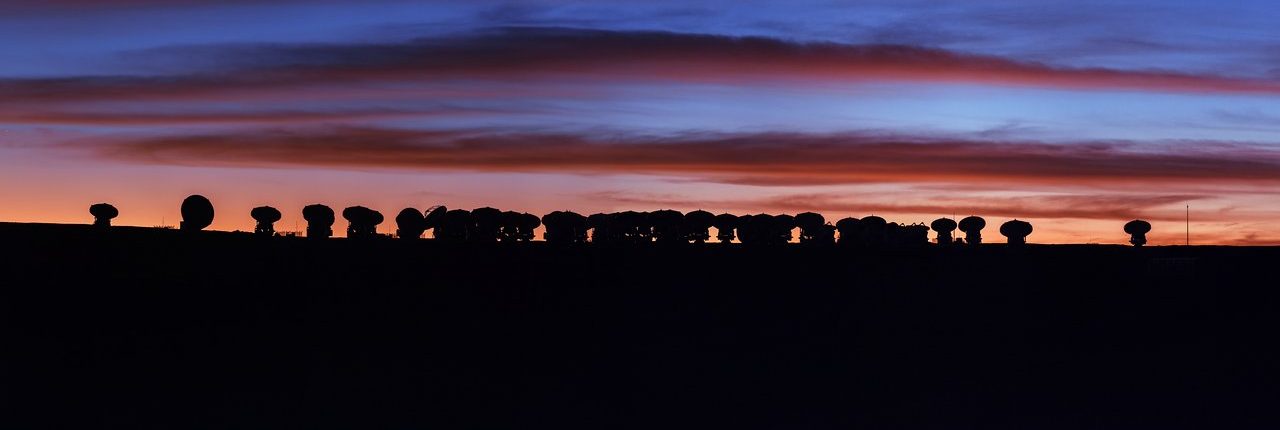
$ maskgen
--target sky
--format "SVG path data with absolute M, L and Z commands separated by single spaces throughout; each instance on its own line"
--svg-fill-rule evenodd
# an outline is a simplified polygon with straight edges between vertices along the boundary
M 115 225 L 176 225 L 183 197 L 202 193 L 217 207 L 213 230 L 252 230 L 249 208 L 270 204 L 285 213 L 278 230 L 300 230 L 303 205 L 369 206 L 391 217 L 403 207 L 497 208 L 535 213 L 673 209 L 739 213 L 821 212 L 829 220 L 876 215 L 901 223 L 926 223 L 940 217 L 984 216 L 992 227 L 1015 217 L 1034 223 L 1033 243 L 1125 243 L 1124 222 L 1139 218 L 1152 221 L 1151 245 L 1184 244 L 1199 244 L 1280 245 L 1280 25 L 1280 9 L 1266 1 L 813 1 L 527 1 L 4 0 L 0 7 L 0 187 L 0 222 L 89 223 L 91 203 L 109 202 L 121 209 Z

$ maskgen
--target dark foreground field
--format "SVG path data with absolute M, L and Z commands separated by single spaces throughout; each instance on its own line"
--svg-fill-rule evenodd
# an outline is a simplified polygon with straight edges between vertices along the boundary
M 263 239 L 240 234 L 124 229 L 100 232 L 87 227 L 0 224 L 0 360 L 0 429 L 314 429 L 743 428 L 812 429 L 833 428 L 1041 429 L 1274 428 L 1279 421 L 1280 293 L 1274 286 L 1280 248 L 1049 246 L 873 251 L 799 247 L 755 250 L 713 244 L 675 248 L 552 248 L 543 243 L 452 246 L 431 242 Z

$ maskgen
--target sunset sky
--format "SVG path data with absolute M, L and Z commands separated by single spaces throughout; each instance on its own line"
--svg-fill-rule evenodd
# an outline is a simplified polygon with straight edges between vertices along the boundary
M 672 209 L 740 213 L 821 212 L 829 218 L 874 215 L 902 223 L 927 222 L 939 217 L 983 215 L 992 227 L 1011 218 L 1030 220 L 1038 243 L 1124 243 L 1123 223 L 1136 217 L 1153 221 L 1152 245 L 1183 243 L 1185 205 L 1190 205 L 1192 244 L 1280 244 L 1280 8 L 1271 1 L 873 1 L 491 1 L 1 0 L 0 16 L 0 221 L 89 223 L 88 205 L 107 201 L 121 209 L 117 225 L 176 225 L 180 201 L 193 192 L 210 197 L 218 211 L 213 230 L 252 230 L 249 208 L 271 204 L 287 214 L 277 228 L 292 231 L 304 204 L 365 205 L 392 217 L 403 207 L 493 207 L 537 213 Z

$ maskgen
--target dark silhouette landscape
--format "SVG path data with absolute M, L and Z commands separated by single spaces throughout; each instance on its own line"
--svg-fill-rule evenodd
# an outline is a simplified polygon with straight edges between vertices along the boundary
M 182 230 L 107 226 L 118 210 L 94 204 L 91 225 L 0 224 L 8 281 L 1 290 L 8 357 L 0 399 L 5 415 L 28 417 L 29 428 L 247 428 L 390 428 L 1201 428 L 1261 428 L 1270 421 L 1277 354 L 1272 338 L 1280 293 L 1266 283 L 1280 249 L 1268 247 L 1062 245 L 1024 244 L 1032 225 L 1018 221 L 1001 227 L 1010 243 L 981 242 L 982 218 L 940 219 L 931 225 L 896 225 L 874 216 L 829 223 L 819 214 L 737 216 L 662 211 L 591 215 L 555 211 L 542 217 L 493 209 L 404 209 L 394 219 L 400 239 L 376 233 L 382 214 L 359 206 L 340 211 L 349 222 L 348 239 L 330 239 L 334 210 L 308 205 L 306 238 L 272 234 L 279 209 L 254 208 L 255 232 L 200 231 L 214 218 L 209 200 L 196 195 L 183 202 Z M 1123 227 L 1137 245 L 1149 228 L 1138 221 Z M 742 243 L 708 243 L 714 226 L 721 241 L 736 236 Z M 546 226 L 546 241 L 532 241 L 537 226 Z

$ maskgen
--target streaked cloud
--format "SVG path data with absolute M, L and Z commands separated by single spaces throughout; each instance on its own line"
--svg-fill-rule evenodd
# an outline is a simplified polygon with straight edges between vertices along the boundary
M 1137 143 L 1124 141 L 1056 143 L 976 140 L 850 133 L 822 135 L 790 133 L 690 133 L 667 136 L 599 133 L 585 134 L 399 129 L 369 127 L 313 127 L 301 129 L 273 129 L 151 137 L 102 139 L 75 145 L 114 159 L 178 165 L 305 166 L 506 172 L 551 172 L 624 174 L 652 174 L 694 177 L 713 182 L 759 185 L 799 185 L 908 182 L 989 183 L 1015 181 L 1029 183 L 1094 185 L 1140 183 L 1155 187 L 1162 183 L 1274 183 L 1280 180 L 1280 152 L 1267 146 L 1214 142 Z
M 74 111 L 25 112 L 0 110 L 0 123 L 14 123 L 30 125 L 91 125 L 114 126 L 175 126 L 209 124 L 282 124 L 406 118 L 441 117 L 457 117 L 469 115 L 504 113 L 508 110 L 456 107 L 442 107 L 425 109 L 339 109 L 330 111 L 316 110 L 264 110 L 167 112 L 145 111 L 138 112 Z
M 160 49 L 148 55 L 179 55 L 219 70 L 167 76 L 87 76 L 56 78 L 0 80 L 0 99 L 7 103 L 55 102 L 193 97 L 235 91 L 256 92 L 286 88 L 433 81 L 443 79 L 594 79 L 609 82 L 632 81 L 739 84 L 786 80 L 797 85 L 813 85 L 823 82 L 895 81 L 965 83 L 1074 89 L 1095 89 L 1203 93 L 1280 94 L 1280 81 L 1160 71 L 1056 67 L 1048 64 L 916 46 L 804 43 L 772 38 L 643 31 L 624 31 L 518 27 L 494 29 L 466 35 L 425 38 L 398 43 L 354 44 L 276 44 L 180 47 Z

